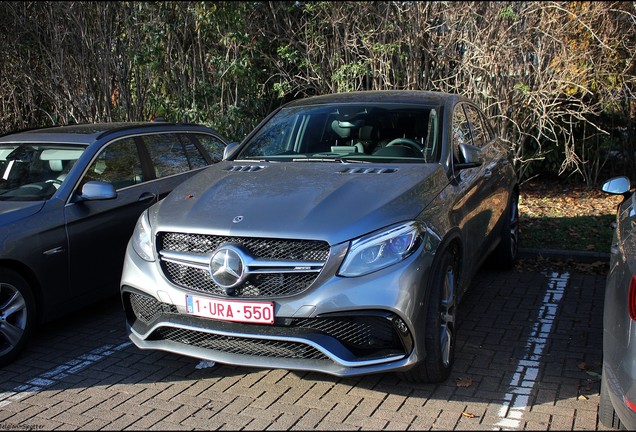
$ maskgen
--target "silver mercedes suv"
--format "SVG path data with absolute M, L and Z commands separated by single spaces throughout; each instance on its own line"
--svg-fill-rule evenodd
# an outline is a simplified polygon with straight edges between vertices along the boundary
M 223 161 L 200 172 L 141 215 L 127 249 L 121 283 L 121 293 L 131 340 L 141 349 L 157 349 L 217 362 L 256 367 L 309 370 L 342 376 L 394 371 L 413 381 L 438 382 L 447 379 L 453 363 L 458 303 L 485 258 L 504 268 L 513 266 L 517 255 L 518 225 L 518 184 L 508 147 L 499 139 L 483 112 L 472 101 L 458 95 L 418 91 L 370 91 L 313 97 L 289 103 L 272 113 L 239 144 L 228 145 Z

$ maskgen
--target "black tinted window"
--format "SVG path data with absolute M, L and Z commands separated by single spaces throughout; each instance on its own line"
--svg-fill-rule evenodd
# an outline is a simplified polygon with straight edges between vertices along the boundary
M 163 134 L 149 135 L 144 137 L 153 165 L 156 177 L 159 178 L 177 174 L 206 166 L 207 164 L 203 156 L 196 147 L 193 141 L 184 134 L 171 134 Z

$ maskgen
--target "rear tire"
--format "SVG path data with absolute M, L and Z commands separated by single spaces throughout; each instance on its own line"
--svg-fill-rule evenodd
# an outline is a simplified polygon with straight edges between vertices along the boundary
M 12 270 L 6 269 L 0 269 L 0 366 L 4 366 L 14 360 L 26 344 L 32 332 L 35 322 L 35 300 L 29 285 L 22 276 Z
M 500 242 L 489 258 L 489 262 L 493 267 L 504 270 L 511 269 L 515 264 L 518 256 L 519 226 L 518 195 L 515 191 L 511 197 L 506 211 L 504 215 L 504 219 L 500 235 Z
M 622 425 L 613 407 L 608 390 L 605 371 L 603 371 L 601 378 L 599 411 L 599 419 L 604 426 L 616 429 L 622 429 Z
M 402 374 L 405 379 L 412 382 L 435 383 L 442 382 L 449 378 L 454 360 L 455 350 L 455 329 L 457 302 L 457 268 L 458 264 L 455 255 L 447 250 L 443 254 L 433 278 L 428 299 L 422 310 L 426 315 L 425 342 L 426 357 L 422 362 Z

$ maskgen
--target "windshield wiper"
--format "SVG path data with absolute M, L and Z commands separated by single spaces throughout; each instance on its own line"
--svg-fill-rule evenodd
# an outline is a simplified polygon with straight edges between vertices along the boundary
M 368 161 L 358 160 L 354 159 L 342 158 L 300 158 L 296 159 L 292 159 L 293 162 L 327 162 L 348 163 L 371 163 Z

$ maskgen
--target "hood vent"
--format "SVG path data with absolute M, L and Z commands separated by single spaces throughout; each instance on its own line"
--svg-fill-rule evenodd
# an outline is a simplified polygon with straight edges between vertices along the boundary
M 340 173 L 345 174 L 388 174 L 397 172 L 398 170 L 394 168 L 347 168 L 340 171 Z
M 264 166 L 250 165 L 236 165 L 226 168 L 226 170 L 233 172 L 255 172 L 265 168 Z

